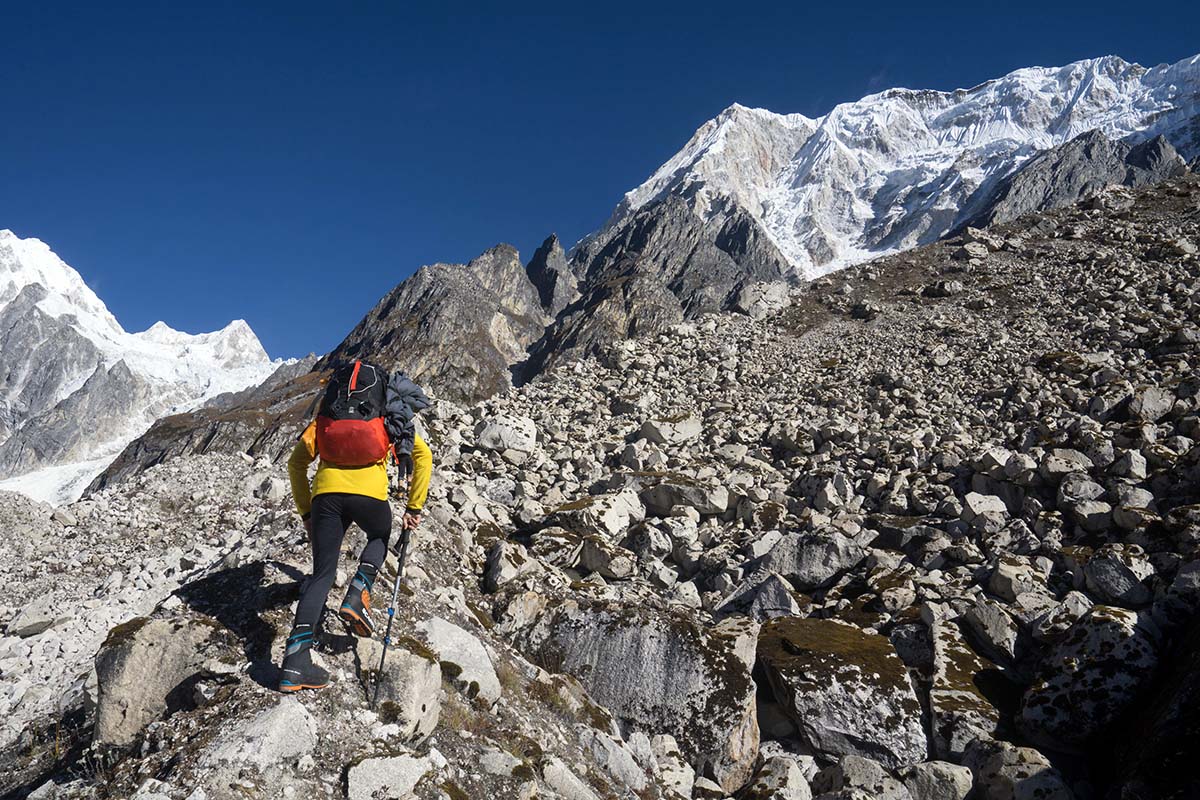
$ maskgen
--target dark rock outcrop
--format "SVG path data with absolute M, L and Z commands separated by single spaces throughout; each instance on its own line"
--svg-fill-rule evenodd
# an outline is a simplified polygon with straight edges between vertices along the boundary
M 1063 207 L 1095 195 L 1109 185 L 1116 184 L 1133 187 L 1152 185 L 1187 173 L 1186 163 L 1167 139 L 1161 136 L 1137 144 L 1109 139 L 1101 131 L 1093 130 L 1039 154 L 1001 181 L 982 209 L 965 224 L 982 227 L 1011 221 L 1027 213 Z
M 537 289 L 541 303 L 551 317 L 557 316 L 563 309 L 578 297 L 578 282 L 567 261 L 565 253 L 557 236 L 552 233 L 537 250 L 526 267 L 530 279 Z
M 1106 762 L 1106 767 L 1119 764 L 1109 797 L 1125 800 L 1180 800 L 1200 796 L 1200 775 L 1195 766 L 1195 755 L 1200 752 L 1200 616 L 1183 633 L 1172 652 L 1164 662 L 1167 666 L 1145 703 L 1141 704 L 1118 740 L 1114 736 L 1116 758 Z
M 423 267 L 388 293 L 329 355 L 322 359 L 317 368 L 356 358 L 373 359 L 390 368 L 405 370 L 417 383 L 430 387 L 441 396 L 452 400 L 473 401 L 501 391 L 510 385 L 509 366 L 522 359 L 528 346 L 538 339 L 549 320 L 537 291 L 514 248 L 503 244 L 490 249 L 467 264 L 439 264 Z
M 11 302 L 0 308 L 0 442 L 5 442 L 26 420 L 51 408 L 63 397 L 86 380 L 96 369 L 103 358 L 98 348 L 75 329 L 68 320 L 51 317 L 36 306 L 49 294 L 46 289 L 35 283 L 24 287 Z M 10 472 L 0 465 L 0 478 L 9 476 Z
M 156 394 L 154 387 L 132 373 L 123 360 L 107 369 L 100 364 L 80 389 L 48 410 L 27 420 L 16 434 L 0 445 L 0 475 L 14 475 L 85 458 L 92 441 L 117 438 L 128 425 L 138 423 L 145 408 L 154 406 Z
M 579 299 L 564 308 L 535 349 L 522 374 L 533 375 L 565 356 L 591 355 L 606 344 L 630 337 L 655 333 L 685 319 L 728 307 L 742 287 L 751 283 L 783 281 L 790 272 L 786 259 L 773 245 L 755 220 L 741 208 L 734 207 L 713 224 L 697 217 L 684 198 L 667 194 L 663 199 L 634 213 L 617 228 L 605 231 L 603 237 L 584 242 L 571 257 L 575 272 L 582 276 Z

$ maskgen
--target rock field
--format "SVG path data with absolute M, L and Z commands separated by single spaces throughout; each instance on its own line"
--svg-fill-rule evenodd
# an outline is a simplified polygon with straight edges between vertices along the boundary
M 856 800 L 1140 800 L 1200 797 L 1200 539 L 1200 177 L 1186 176 L 1146 190 L 1112 189 L 1087 202 L 861 265 L 794 290 L 746 293 L 745 313 L 708 314 L 650 337 L 620 341 L 583 360 L 558 364 L 530 384 L 467 407 L 439 399 L 422 417 L 436 459 L 426 521 L 414 538 L 398 615 L 399 640 L 379 676 L 380 642 L 354 641 L 331 623 L 316 654 L 336 678 L 326 691 L 283 698 L 272 687 L 308 555 L 279 461 L 235 455 L 184 455 L 127 476 L 60 510 L 0 494 L 0 776 L 0 793 L 29 798 L 565 798 Z M 340 584 L 351 573 L 362 533 L 348 536 Z M 379 680 L 384 703 L 369 709 L 366 690 Z M 374 601 L 386 606 L 392 576 L 384 574 Z

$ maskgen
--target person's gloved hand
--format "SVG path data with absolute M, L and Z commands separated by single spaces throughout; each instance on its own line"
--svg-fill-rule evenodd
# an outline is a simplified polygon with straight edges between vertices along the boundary
M 406 530 L 414 530 L 419 526 L 421 519 L 421 515 L 419 511 L 414 511 L 408 510 L 403 514 L 402 521 L 402 527 Z

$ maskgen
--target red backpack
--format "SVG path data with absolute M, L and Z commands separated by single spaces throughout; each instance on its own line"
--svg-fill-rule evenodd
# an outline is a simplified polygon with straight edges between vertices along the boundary
M 366 362 L 356 361 L 352 364 L 338 369 L 330 379 L 321 403 L 316 423 L 316 441 L 318 454 L 322 460 L 341 467 L 361 467 L 377 463 L 387 457 L 391 444 L 385 425 L 387 374 L 384 370 Z

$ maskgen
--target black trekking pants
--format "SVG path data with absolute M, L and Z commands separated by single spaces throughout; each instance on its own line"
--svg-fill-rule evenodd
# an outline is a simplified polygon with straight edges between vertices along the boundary
M 366 533 L 368 540 L 360 557 L 360 564 L 369 566 L 372 579 L 385 560 L 392 521 L 391 507 L 387 501 L 361 495 L 341 493 L 318 494 L 312 501 L 312 539 L 313 567 L 312 576 L 303 584 L 297 608 L 295 626 L 308 625 L 308 630 L 315 630 L 329 592 L 335 580 L 338 558 L 345 534 L 351 524 L 357 524 Z

